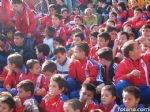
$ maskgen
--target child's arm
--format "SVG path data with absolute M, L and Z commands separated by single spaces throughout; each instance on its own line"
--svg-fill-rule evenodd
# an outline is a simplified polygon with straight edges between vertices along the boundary
M 35 91 L 35 95 L 40 96 L 45 96 L 46 94 L 46 89 L 45 88 L 41 88 L 40 90 L 40 88 L 36 88 Z

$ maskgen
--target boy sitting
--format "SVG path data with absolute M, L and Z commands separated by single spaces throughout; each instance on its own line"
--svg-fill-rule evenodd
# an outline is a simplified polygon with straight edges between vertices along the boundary
M 43 99 L 41 103 L 41 106 L 44 110 L 44 112 L 63 112 L 63 104 L 64 104 L 61 99 L 61 94 L 63 91 L 66 85 L 66 81 L 61 75 L 55 74 L 55 75 L 51 77 L 49 88 L 49 90 L 47 94 Z

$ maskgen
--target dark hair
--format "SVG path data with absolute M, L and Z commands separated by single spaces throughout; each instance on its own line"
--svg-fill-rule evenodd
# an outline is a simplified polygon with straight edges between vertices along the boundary
M 56 17 L 60 20 L 62 19 L 62 16 L 61 15 L 56 13 L 55 16 Z
M 81 51 L 85 52 L 85 56 L 88 56 L 89 54 L 90 49 L 87 43 L 86 42 L 82 42 L 84 43 L 77 44 L 77 48 Z
M 96 91 L 95 87 L 96 88 L 92 83 L 83 83 L 82 86 L 83 87 L 87 90 L 92 92 L 93 94 L 94 96 L 96 92 Z
M 16 35 L 17 37 L 24 38 L 24 36 L 22 32 L 18 31 L 17 30 L 14 34 L 14 38 Z
M 95 31 L 93 32 L 91 32 L 91 36 L 96 37 L 96 39 L 99 33 Z
M 123 2 L 119 2 L 118 5 L 119 6 L 121 7 L 123 11 L 126 11 L 127 9 L 126 4 Z
M 34 90 L 35 88 L 33 82 L 29 80 L 24 80 L 20 82 L 19 83 L 17 86 L 17 88 L 20 88 L 27 92 L 31 92 L 31 96 L 35 95 L 34 94 Z
M 21 69 L 21 68 L 23 64 L 23 59 L 22 55 L 21 55 L 18 53 L 12 53 L 14 54 L 10 54 L 7 59 L 9 63 L 11 63 L 15 65 L 17 67 Z
M 99 34 L 98 37 L 98 38 L 102 38 L 106 41 L 110 41 L 111 39 L 111 38 L 109 34 L 110 33 L 105 32 L 103 32 Z
M 112 61 L 113 59 L 113 54 L 112 49 L 108 47 L 104 47 L 104 48 L 99 49 L 97 53 L 100 59 L 101 58 L 106 59 L 108 61 Z
M 63 12 L 68 12 L 68 9 L 66 8 L 62 8 L 61 10 L 61 14 L 65 13 Z
M 75 34 L 74 37 L 78 37 L 82 40 L 80 41 L 83 41 L 85 37 L 83 33 L 81 32 L 79 32 Z
M 127 42 L 123 45 L 122 50 L 124 54 L 125 57 L 131 57 L 129 55 L 130 51 L 133 51 L 134 49 L 134 44 L 138 43 L 137 42 L 133 40 L 131 40 Z
M 145 26 L 144 24 L 142 28 L 145 29 L 150 29 L 150 24 L 146 24 Z
M 57 37 L 53 40 L 55 41 L 59 43 L 59 44 L 63 46 L 64 45 L 64 41 L 61 37 Z
M 122 31 L 118 33 L 120 34 L 118 35 L 124 35 L 128 38 L 126 39 L 129 40 L 129 34 L 126 32 Z
M 46 28 L 46 33 L 47 33 L 49 37 L 53 37 L 53 36 L 55 32 L 55 28 L 48 26 Z
M 79 15 L 75 16 L 75 18 L 77 18 L 81 20 L 82 22 L 82 20 L 81 16 L 77 16 Z
M 50 81 L 53 81 L 57 83 L 59 87 L 59 89 L 62 89 L 66 87 L 66 81 L 64 77 L 63 77 L 59 74 L 55 74 L 55 75 L 51 77 Z
M 21 0 L 12 0 L 12 2 L 11 0 L 12 4 L 22 4 L 24 2 Z
M 57 72 L 57 65 L 55 64 L 56 63 L 50 60 L 46 60 L 42 65 L 42 71 L 44 72 L 48 71 L 54 73 L 56 70 Z
M 144 11 L 142 9 L 138 7 L 139 8 L 135 8 L 134 10 L 142 13 Z
M 110 19 L 108 19 L 107 22 L 111 22 L 115 25 L 116 24 L 114 20 Z
M 36 47 L 36 49 L 37 49 L 39 53 L 43 53 L 44 56 L 48 56 L 50 51 L 50 49 L 48 45 L 46 44 L 40 43 L 42 44 L 38 44 Z
M 139 88 L 135 86 L 129 86 L 125 88 L 124 87 L 123 91 L 133 95 L 135 98 L 140 98 L 140 96 L 141 92 Z
M 94 24 L 90 26 L 90 30 L 92 31 L 95 26 L 99 26 L 96 24 Z
M 106 28 L 106 32 L 110 33 L 110 32 L 114 31 L 118 32 L 117 31 L 116 27 L 112 26 L 107 26 Z
M 80 28 L 76 27 L 74 29 L 73 27 L 71 34 L 74 35 L 80 32 L 82 32 L 82 30 Z
M 106 0 L 98 0 L 98 2 L 106 3 Z
M 7 104 L 10 109 L 14 109 L 15 107 L 15 102 L 13 98 L 14 97 L 12 97 L 8 95 L 9 96 L 5 95 L 0 95 L 0 103 L 2 103 Z
M 116 91 L 115 86 L 111 85 L 106 85 L 101 89 L 104 89 L 108 91 L 113 95 L 111 96 L 116 96 Z
M 82 111 L 83 109 L 82 103 L 78 100 L 76 99 L 71 99 L 69 100 L 64 103 L 64 106 L 70 106 L 74 111 L 78 110 Z
M 112 14 L 116 17 L 117 17 L 117 13 L 115 12 L 110 12 L 110 14 Z
M 39 63 L 39 61 L 35 59 L 31 59 L 27 61 L 26 64 L 27 69 L 29 72 L 29 69 L 33 69 L 34 65 L 38 63 Z
M 59 47 L 55 48 L 54 53 L 54 55 L 57 55 L 58 53 L 65 54 L 66 52 L 66 51 L 65 47 L 61 46 L 57 46 Z

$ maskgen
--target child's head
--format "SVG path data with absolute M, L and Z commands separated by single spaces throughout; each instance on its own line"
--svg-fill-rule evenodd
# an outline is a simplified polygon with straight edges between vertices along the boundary
M 17 86 L 18 94 L 19 98 L 28 98 L 33 96 L 34 94 L 34 84 L 29 80 L 24 80 L 20 82 Z
M 57 48 L 59 46 L 64 46 L 64 40 L 60 37 L 56 37 L 54 40 L 54 48 Z
M 111 48 L 107 47 L 106 47 L 99 49 L 97 53 L 97 54 L 99 58 L 99 62 L 104 66 L 108 63 L 106 62 L 112 62 L 113 60 L 113 54 Z
M 35 59 L 31 59 L 26 62 L 27 71 L 31 73 L 31 74 L 38 75 L 40 74 L 41 69 L 39 61 Z
M 118 38 L 120 46 L 124 46 L 122 45 L 129 40 L 129 34 L 126 32 L 122 32 L 124 31 L 120 32 L 118 35 Z
M 125 88 L 124 87 L 122 95 L 123 97 L 123 104 L 124 104 L 126 108 L 136 108 L 136 107 L 138 104 L 140 100 L 140 93 L 141 93 L 139 88 L 134 86 L 129 86 Z
M 83 42 L 83 41 L 85 37 L 83 33 L 81 32 L 79 32 L 75 34 L 73 38 L 73 42 L 75 46 L 76 45 Z
M 118 0 L 112 0 L 112 6 L 116 8 L 118 5 Z
M 89 47 L 87 43 L 83 42 L 84 43 L 77 44 L 75 47 L 74 54 L 77 59 L 85 59 L 83 58 L 88 57 L 90 48 Z
M 61 14 L 63 18 L 67 18 L 69 14 L 68 13 L 68 9 L 66 8 L 62 8 L 61 10 Z
M 87 10 L 86 8 L 84 12 L 86 16 L 91 17 L 91 16 L 93 12 L 91 8 L 87 8 Z
M 0 112 L 13 112 L 15 107 L 15 102 L 12 96 L 8 95 L 0 95 Z
M 23 9 L 23 1 L 21 0 L 12 0 L 11 2 L 14 10 L 19 12 L 23 10 L 22 7 Z
M 41 43 L 37 45 L 35 49 L 36 49 L 36 54 L 38 59 L 42 58 L 49 55 L 50 51 L 50 49 L 48 45 L 46 44 Z
M 57 73 L 57 67 L 55 63 L 55 62 L 48 60 L 46 60 L 42 65 L 42 70 L 44 73 L 44 75 L 50 79 L 51 77 L 52 76 Z
M 119 2 L 118 5 L 118 10 L 121 11 L 126 11 L 127 10 L 126 5 L 124 2 Z
M 149 38 L 150 36 L 150 24 L 147 24 L 143 26 L 142 29 L 142 36 L 146 38 Z
M 73 10 L 73 14 L 76 15 L 80 15 L 80 11 L 79 7 L 74 7 Z
M 90 39 L 90 43 L 93 47 L 94 46 L 97 44 L 97 37 L 99 33 L 97 32 L 91 32 Z
M 74 19 L 76 25 L 78 25 L 82 24 L 82 18 L 80 16 L 76 16 Z
M 93 24 L 92 26 L 91 24 L 90 31 L 93 32 L 94 31 L 95 32 L 99 29 L 97 24 Z
M 142 17 L 143 10 L 141 8 L 138 8 L 134 9 L 134 17 L 137 18 L 137 19 Z
M 66 51 L 65 47 L 61 46 L 58 46 L 56 49 L 55 47 L 54 54 L 56 57 L 57 62 L 61 64 L 62 64 L 66 61 L 67 55 L 66 56 Z
M 56 14 L 56 5 L 55 4 L 51 4 L 48 6 L 49 12 L 52 16 Z
M 47 25 L 46 29 L 45 33 L 46 31 L 46 36 L 52 38 L 55 32 L 55 28 L 48 26 Z
M 99 47 L 103 48 L 104 47 L 108 47 L 108 43 L 109 44 L 111 39 L 110 35 L 106 32 L 102 32 L 104 33 L 99 34 L 97 38 L 97 43 L 99 46 Z
M 102 104 L 107 105 L 111 104 L 111 103 L 115 102 L 116 98 L 116 90 L 114 86 L 111 85 L 107 85 L 103 87 L 101 91 L 101 100 Z
M 14 71 L 16 68 L 19 69 L 21 69 L 23 64 L 23 59 L 22 55 L 21 55 L 18 53 L 13 53 L 15 54 L 10 54 L 7 59 L 9 69 Z
M 75 99 L 71 99 L 67 101 L 64 103 L 63 109 L 64 107 L 64 112 L 82 112 L 83 107 L 82 106 L 81 102 L 79 100 Z
M 56 96 L 61 94 L 64 90 L 66 86 L 66 82 L 65 78 L 58 74 L 56 74 L 52 76 L 50 81 L 49 90 L 49 94 L 52 96 Z
M 5 33 L 8 39 L 13 39 L 14 34 L 15 30 L 16 29 L 12 26 L 8 26 L 10 27 L 6 28 Z
M 109 19 L 111 19 L 115 21 L 117 18 L 117 13 L 115 12 L 110 12 L 109 15 Z
M 23 34 L 19 31 L 16 31 L 14 35 L 14 43 L 16 46 L 20 46 L 19 47 L 24 45 L 24 38 Z
M 56 27 L 60 25 L 62 17 L 60 14 L 54 14 L 56 15 L 52 16 L 52 22 L 54 27 Z
M 128 24 L 123 27 L 123 31 L 127 32 L 128 33 L 132 33 L 133 31 L 132 26 Z
M 133 8 L 138 7 L 138 0 L 131 0 L 131 7 Z
M 80 91 L 80 101 L 83 103 L 87 103 L 85 102 L 89 101 L 93 100 L 96 90 L 94 85 L 90 83 L 83 83 Z
M 106 32 L 108 32 L 111 37 L 111 40 L 113 40 L 117 39 L 117 31 L 116 27 L 112 26 L 107 26 L 106 28 Z
M 111 19 L 108 19 L 106 23 L 106 26 L 111 26 L 115 27 L 115 21 Z

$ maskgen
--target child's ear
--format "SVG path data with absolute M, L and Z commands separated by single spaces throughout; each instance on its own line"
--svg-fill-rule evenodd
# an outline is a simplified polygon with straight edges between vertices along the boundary
M 116 100 L 116 96 L 113 96 L 113 100 L 115 101 Z

